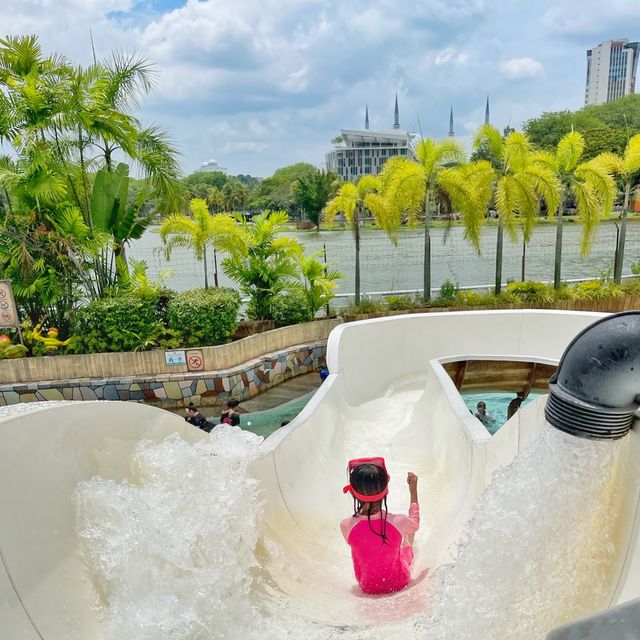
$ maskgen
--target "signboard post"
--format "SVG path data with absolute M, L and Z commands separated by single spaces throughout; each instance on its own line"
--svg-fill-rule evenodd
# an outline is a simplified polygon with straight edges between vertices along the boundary
M 0 280 L 0 328 L 15 328 L 18 332 L 21 344 L 24 344 L 21 329 L 20 322 L 10 280 Z

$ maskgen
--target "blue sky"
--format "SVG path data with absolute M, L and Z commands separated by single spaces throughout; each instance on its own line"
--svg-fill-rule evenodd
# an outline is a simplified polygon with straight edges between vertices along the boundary
M 91 62 L 90 27 L 99 58 L 116 49 L 142 54 L 155 63 L 158 72 L 157 87 L 143 102 L 139 116 L 144 123 L 155 122 L 168 131 L 180 149 L 185 173 L 192 172 L 212 157 L 232 172 L 268 176 L 278 167 L 303 160 L 320 166 L 339 129 L 363 126 L 365 104 L 369 105 L 371 128 L 390 128 L 393 122 L 393 100 L 398 92 L 401 126 L 418 131 L 418 115 L 425 135 L 440 138 L 448 133 L 449 108 L 453 107 L 456 135 L 468 147 L 473 130 L 483 121 L 486 95 L 490 95 L 492 123 L 501 128 L 508 123 L 519 129 L 525 120 L 545 111 L 583 106 L 587 48 L 612 38 L 640 39 L 640 22 L 636 0 L 391 0 L 4 0 L 1 32 L 11 34 L 36 33 L 47 51 L 59 51 L 82 65 Z

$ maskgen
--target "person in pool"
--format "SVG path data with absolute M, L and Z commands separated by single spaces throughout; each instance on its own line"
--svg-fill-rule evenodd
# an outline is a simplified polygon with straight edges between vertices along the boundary
M 475 417 L 482 422 L 485 427 L 493 426 L 495 422 L 494 416 L 486 411 L 486 406 L 485 402 L 481 401 L 477 403 Z
M 388 513 L 386 500 L 389 478 L 383 457 L 351 460 L 348 465 L 349 483 L 343 490 L 352 494 L 354 503 L 354 514 L 342 520 L 340 524 L 341 531 L 351 550 L 355 577 L 362 591 L 368 594 L 384 594 L 402 590 L 409 584 L 411 566 L 413 559 L 413 541 L 420 524 L 420 518 L 417 491 L 417 476 L 411 472 L 407 475 L 410 497 L 409 515 Z

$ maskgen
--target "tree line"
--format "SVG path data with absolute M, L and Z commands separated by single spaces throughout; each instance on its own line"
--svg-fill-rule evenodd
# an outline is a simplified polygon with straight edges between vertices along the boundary
M 562 214 L 574 206 L 583 225 L 583 252 L 589 249 L 595 227 L 618 197 L 622 200 L 621 224 L 613 278 L 621 277 L 628 208 L 640 167 L 640 97 L 633 95 L 611 104 L 574 113 L 545 114 L 526 123 L 524 133 L 485 126 L 476 134 L 474 155 L 468 162 L 456 141 L 423 139 L 416 144 L 416 159 L 390 158 L 379 176 L 366 176 L 356 184 L 341 184 L 335 176 L 304 162 L 281 168 L 263 181 L 247 175 L 232 177 L 219 173 L 198 172 L 182 179 L 178 155 L 170 138 L 158 125 L 142 123 L 134 114 L 139 103 L 154 86 L 155 70 L 146 59 L 117 53 L 84 68 L 57 54 L 45 55 L 35 35 L 0 38 L 0 144 L 6 153 L 0 157 L 0 277 L 11 280 L 20 309 L 35 322 L 45 319 L 64 330 L 77 303 L 115 296 L 144 278 L 144 265 L 130 263 L 126 254 L 128 242 L 139 238 L 160 215 L 167 251 L 180 242 L 189 244 L 203 261 L 208 287 L 207 248 L 212 252 L 214 281 L 217 285 L 217 250 L 224 252 L 224 266 L 230 273 L 245 268 L 245 277 L 235 279 L 255 297 L 258 317 L 266 315 L 260 297 L 272 274 L 259 273 L 270 262 L 282 273 L 309 268 L 315 279 L 327 276 L 326 266 L 304 265 L 298 248 L 289 252 L 267 233 L 258 244 L 244 216 L 232 215 L 234 211 L 300 213 L 316 225 L 323 217 L 329 226 L 342 211 L 353 230 L 356 247 L 356 299 L 360 294 L 359 260 L 360 224 L 367 211 L 394 242 L 398 226 L 424 221 L 424 298 L 429 300 L 431 287 L 430 227 L 434 211 L 460 212 L 469 244 L 479 251 L 480 230 L 490 209 L 497 211 L 496 291 L 500 289 L 503 234 L 516 238 L 520 227 L 526 244 L 542 210 L 557 220 L 555 284 L 561 286 Z M 283 230 L 284 218 L 265 214 L 261 229 Z M 278 251 L 284 251 L 286 260 L 278 264 Z M 134 165 L 139 179 L 129 176 Z
M 424 254 L 423 299 L 429 301 L 431 294 L 431 250 L 430 229 L 434 207 L 441 207 L 460 214 L 465 230 L 465 237 L 476 251 L 480 252 L 480 230 L 492 209 L 497 213 L 497 236 L 495 266 L 495 293 L 500 294 L 502 283 L 502 261 L 504 233 L 515 242 L 521 228 L 524 252 L 544 206 L 548 217 L 556 219 L 554 286 L 558 290 L 562 283 L 563 218 L 570 204 L 574 207 L 583 229 L 581 251 L 584 256 L 589 252 L 598 222 L 609 215 L 619 193 L 623 198 L 613 272 L 614 282 L 621 280 L 630 197 L 640 178 L 640 134 L 630 135 L 620 154 L 606 150 L 586 160 L 587 142 L 583 134 L 571 129 L 561 136 L 554 147 L 542 149 L 534 145 L 526 133 L 509 130 L 502 133 L 487 123 L 474 136 L 474 154 L 468 162 L 459 143 L 451 138 L 438 142 L 429 138 L 421 139 L 416 146 L 415 159 L 395 156 L 386 162 L 379 176 L 364 176 L 355 184 L 343 184 L 323 212 L 330 227 L 338 212 L 343 214 L 353 230 L 355 246 L 355 303 L 360 303 L 360 228 L 364 213 L 369 212 L 378 226 L 396 243 L 395 230 L 402 224 L 414 225 L 420 220 L 424 221 Z

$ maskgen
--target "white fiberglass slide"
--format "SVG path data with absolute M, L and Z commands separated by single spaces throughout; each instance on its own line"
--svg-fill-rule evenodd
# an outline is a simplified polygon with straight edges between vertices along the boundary
M 371 625 L 405 618 L 425 608 L 427 577 L 446 561 L 473 507 L 495 470 L 511 463 L 542 428 L 544 401 L 538 400 L 516 415 L 493 438 L 470 413 L 440 363 L 447 360 L 479 358 L 556 362 L 574 335 L 599 318 L 600 314 L 541 311 L 505 311 L 411 315 L 340 325 L 329 337 L 327 361 L 331 374 L 300 415 L 265 441 L 251 471 L 259 479 L 265 503 L 260 554 L 273 594 L 285 597 L 296 612 L 310 620 L 338 625 Z M 107 402 L 42 403 L 19 412 L 0 411 L 0 630 L 10 640 L 103 639 L 96 611 L 97 594 L 80 550 L 73 498 L 78 483 L 97 475 L 107 479 L 131 481 L 130 457 L 139 440 L 159 441 L 175 431 L 190 441 L 208 437 L 173 414 L 133 403 Z M 407 470 L 418 473 L 423 525 L 417 537 L 413 584 L 403 593 L 373 601 L 360 595 L 354 585 L 349 552 L 339 532 L 338 521 L 350 513 L 350 500 L 342 494 L 347 459 L 367 455 L 385 455 L 391 476 L 389 507 L 391 511 L 406 511 L 408 498 L 405 480 Z M 634 546 L 638 531 L 636 490 L 629 491 L 625 540 L 617 551 L 605 606 L 640 596 L 640 560 Z M 638 434 L 632 431 L 629 446 L 640 450 Z

